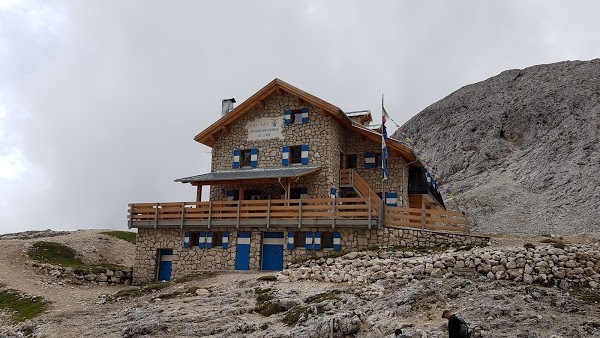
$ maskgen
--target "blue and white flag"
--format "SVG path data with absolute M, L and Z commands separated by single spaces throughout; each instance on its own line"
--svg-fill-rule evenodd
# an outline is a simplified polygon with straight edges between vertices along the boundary
M 387 180 L 389 177 L 388 169 L 387 168 L 386 161 L 388 157 L 388 152 L 386 144 L 387 135 L 387 131 L 385 125 L 385 124 L 387 120 L 387 113 L 384 108 L 382 103 L 382 124 L 381 128 L 382 142 L 382 168 L 383 176 L 382 180 Z

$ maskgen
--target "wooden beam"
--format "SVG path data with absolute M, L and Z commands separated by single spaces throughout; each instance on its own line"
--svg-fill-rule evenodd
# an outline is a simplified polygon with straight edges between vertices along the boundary
M 199 202 L 201 201 L 202 197 L 202 189 L 203 185 L 199 184 L 198 183 L 197 188 L 196 201 Z

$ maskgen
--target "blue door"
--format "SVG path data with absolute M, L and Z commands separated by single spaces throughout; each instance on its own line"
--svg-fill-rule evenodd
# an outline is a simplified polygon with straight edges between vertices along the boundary
M 236 256 L 236 270 L 249 270 L 250 256 L 250 244 L 251 232 L 238 232 Z
M 173 254 L 173 249 L 160 249 L 160 260 L 158 276 L 158 281 L 171 281 L 172 264 Z
M 266 270 L 277 271 L 283 270 L 283 259 L 284 237 L 284 232 L 265 232 L 263 235 L 262 265 L 262 270 Z

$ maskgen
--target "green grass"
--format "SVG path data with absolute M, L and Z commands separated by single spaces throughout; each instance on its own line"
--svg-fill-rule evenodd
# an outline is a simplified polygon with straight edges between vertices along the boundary
M 20 294 L 18 291 L 9 289 L 2 289 L 0 292 L 0 310 L 10 313 L 11 319 L 17 322 L 22 322 L 34 318 L 44 312 L 47 307 L 42 297 L 31 297 Z
M 333 290 L 331 291 L 311 296 L 304 300 L 304 302 L 309 304 L 314 303 L 320 303 L 327 300 L 341 300 L 341 297 L 338 295 L 342 292 L 339 290 Z
M 109 231 L 101 232 L 101 235 L 102 234 L 114 237 L 119 239 L 124 240 L 133 244 L 136 244 L 136 235 L 138 235 L 134 232 L 124 231 L 120 231 L 114 230 L 116 231 Z
M 54 242 L 42 241 L 35 242 L 29 252 L 30 258 L 39 262 L 73 268 L 75 272 L 80 274 L 95 273 L 100 273 L 110 269 L 114 270 L 123 268 L 122 266 L 114 264 L 91 265 L 84 262 L 79 258 L 75 250 L 63 244 Z

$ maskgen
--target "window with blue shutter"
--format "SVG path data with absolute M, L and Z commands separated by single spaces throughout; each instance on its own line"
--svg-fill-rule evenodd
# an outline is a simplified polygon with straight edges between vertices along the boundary
M 291 116 L 291 110 L 287 109 L 286 109 L 284 113 L 285 117 L 284 121 L 286 125 L 288 125 L 292 123 Z
M 332 187 L 331 189 L 330 187 L 330 198 L 336 198 L 336 188 Z
M 333 247 L 334 251 L 340 251 L 341 249 L 341 233 L 339 232 L 334 232 L 333 241 Z
M 223 249 L 227 249 L 229 245 L 229 232 L 225 231 L 224 233 L 223 231 L 222 242 L 222 247 Z
M 250 165 L 252 168 L 256 168 L 257 167 L 258 159 L 258 148 L 252 148 L 250 157 L 251 157 L 250 161 Z
M 310 232 L 306 232 L 306 237 L 305 248 L 308 250 L 312 249 L 313 245 L 312 233 Z
M 201 248 L 205 248 L 206 244 L 206 232 L 201 232 L 199 233 L 198 242 L 198 247 Z
M 386 192 L 385 197 L 385 202 L 387 206 L 392 206 L 396 207 L 397 205 L 398 196 L 396 192 Z
M 287 249 L 289 250 L 293 250 L 294 248 L 294 232 L 288 232 L 287 245 Z
M 307 145 L 302 145 L 301 152 L 301 161 L 302 165 L 308 165 L 309 163 L 309 146 Z
M 227 200 L 230 201 L 238 200 L 239 197 L 238 192 L 237 190 L 231 190 L 227 191 Z
M 367 152 L 365 154 L 365 164 L 364 162 L 365 169 L 373 169 L 377 167 L 376 160 L 376 155 L 375 153 Z
M 288 146 L 283 146 L 282 151 L 282 164 L 283 166 L 287 166 L 289 165 L 290 151 L 290 147 Z
M 313 247 L 314 247 L 315 250 L 321 250 L 321 232 L 317 231 L 318 232 L 315 232 L 313 241 L 314 243 Z
M 184 234 L 184 238 L 183 247 L 185 248 L 189 248 L 190 246 L 190 232 L 188 231 L 187 230 Z
M 234 149 L 233 152 L 233 168 L 236 169 L 240 167 L 240 157 L 241 153 L 240 149 Z
M 300 194 L 300 198 L 304 199 L 308 198 L 308 188 L 306 187 L 301 187 L 299 192 Z
M 308 123 L 308 112 L 309 112 L 308 108 L 304 108 L 301 110 L 302 114 L 302 123 Z

